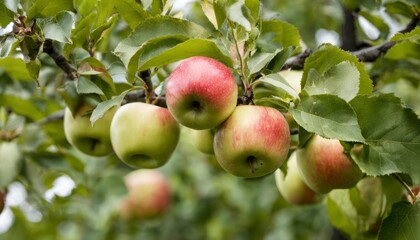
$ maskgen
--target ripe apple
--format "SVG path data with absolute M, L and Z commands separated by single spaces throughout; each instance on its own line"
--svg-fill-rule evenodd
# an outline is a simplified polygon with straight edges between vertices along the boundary
M 203 153 L 210 154 L 214 154 L 213 144 L 214 140 L 214 134 L 215 134 L 213 129 L 205 129 L 203 130 L 192 130 L 192 134 L 191 134 L 193 142 L 193 143 L 198 150 Z
M 237 107 L 228 119 L 220 126 L 216 132 L 214 140 L 214 149 L 216 158 L 219 163 L 225 170 L 233 175 L 247 178 L 260 177 L 273 172 L 283 164 L 287 157 L 290 144 L 290 134 L 288 125 L 286 120 L 280 112 L 273 108 L 253 105 L 243 105 Z
M 118 108 L 114 107 L 105 113 L 103 117 L 97 120 L 92 127 L 90 120 L 90 113 L 94 108 L 84 102 L 77 110 L 73 117 L 70 110 L 66 107 L 64 118 L 64 130 L 65 136 L 68 142 L 77 149 L 86 154 L 94 156 L 106 156 L 112 152 L 109 129 L 114 114 Z
M 275 178 L 277 187 L 284 199 L 288 202 L 292 204 L 299 205 L 314 204 L 318 202 L 322 199 L 322 195 L 315 192 L 304 182 L 299 172 L 297 165 L 296 154 L 295 150 L 290 156 L 287 162 L 287 171 L 286 176 L 279 168 L 275 172 Z
M 237 102 L 238 90 L 236 82 L 230 70 L 222 63 L 207 57 L 198 56 L 189 58 L 177 66 L 168 78 L 166 89 L 166 100 L 168 108 L 178 122 L 183 125 L 195 129 L 207 129 L 215 127 L 222 123 L 235 109 Z
M 111 123 L 111 129 L 110 131 L 112 146 L 117 156 L 129 166 L 139 168 L 156 168 L 162 166 L 168 161 L 176 147 L 180 136 L 180 129 L 178 124 L 167 109 L 154 105 L 139 102 L 135 102 L 124 105 L 118 109 Z
M 5 206 L 6 195 L 5 193 L 0 191 L 0 214 L 1 214 Z
M 169 183 L 163 174 L 156 170 L 149 170 L 141 169 L 130 173 L 123 179 L 128 189 L 128 194 L 120 203 L 118 211 L 121 218 L 128 220 L 137 219 L 148 219 L 157 217 L 163 214 L 169 208 L 171 201 L 171 192 Z
M 362 178 L 363 174 L 355 162 L 344 153 L 344 149 L 338 140 L 324 138 L 318 135 L 314 135 L 308 142 L 304 148 L 297 151 L 297 164 L 304 181 L 315 191 L 319 193 L 326 193 L 334 189 L 345 189 L 354 187 L 361 178 Z

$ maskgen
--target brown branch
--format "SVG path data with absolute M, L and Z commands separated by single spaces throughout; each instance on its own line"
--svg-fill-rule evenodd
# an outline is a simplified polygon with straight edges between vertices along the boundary
M 302 70 L 304 66 L 304 63 L 306 59 L 312 52 L 312 50 L 308 48 L 303 52 L 299 54 L 288 59 L 285 63 L 282 68 L 282 70 L 288 69 L 297 70 Z
M 392 41 L 388 41 L 380 45 L 361 49 L 350 53 L 354 54 L 361 62 L 372 62 L 384 54 L 392 47 L 396 44 Z M 303 69 L 306 58 L 309 57 L 312 52 L 310 49 L 306 49 L 304 52 L 288 59 L 282 68 L 282 70 L 288 69 L 297 70 L 301 70 Z M 416 15 L 404 29 L 399 32 L 404 33 L 409 32 L 412 30 L 418 25 L 420 20 L 420 16 Z
M 355 15 L 357 11 L 358 10 L 352 11 L 351 11 L 344 6 L 342 6 L 343 10 L 344 19 L 343 24 L 341 30 L 341 34 L 342 44 L 341 48 L 345 50 L 352 51 L 356 50 L 358 46 L 357 45 L 356 29 L 355 20 L 356 22 Z
M 54 61 L 58 67 L 60 67 L 67 75 L 71 80 L 74 80 L 78 78 L 78 75 L 76 69 L 71 66 L 61 53 L 57 50 L 53 44 L 53 40 L 51 39 L 46 39 L 43 46 L 43 52 L 47 53 Z
M 128 93 L 125 97 L 121 105 L 122 105 L 133 102 L 146 102 L 146 91 L 144 90 L 136 90 L 138 91 L 133 91 Z M 166 102 L 166 98 L 163 96 L 156 96 L 156 95 L 150 97 L 150 102 L 154 102 L 156 106 L 157 105 L 163 107 L 167 108 Z

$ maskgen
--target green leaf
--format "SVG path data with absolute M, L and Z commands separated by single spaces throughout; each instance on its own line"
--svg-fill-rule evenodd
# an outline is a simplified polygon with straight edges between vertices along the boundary
M 248 62 L 249 69 L 249 73 L 251 74 L 259 72 L 261 70 L 277 55 L 278 51 L 274 51 L 276 52 L 257 52 L 252 56 Z
M 143 46 L 147 42 L 151 40 L 165 36 L 184 36 L 188 38 L 204 38 L 209 36 L 209 34 L 205 29 L 198 25 L 189 21 L 166 16 L 160 16 L 147 19 L 139 24 L 130 36 L 118 44 L 114 52 L 122 61 L 129 71 L 129 76 L 128 78 L 129 82 L 133 82 L 133 76 L 132 71 L 138 67 L 138 62 L 140 57 L 137 53 Z
M 356 113 L 361 130 L 363 136 L 366 140 L 365 152 L 366 156 L 360 158 L 356 161 L 360 168 L 366 173 L 373 176 L 384 175 L 395 173 L 406 173 L 410 175 L 415 185 L 420 185 L 420 166 L 419 162 L 420 150 L 420 120 L 416 114 L 410 109 L 403 107 L 399 99 L 391 94 L 381 94 L 383 95 L 365 96 L 359 96 L 352 100 L 350 103 Z
M 12 35 L 3 35 L 5 36 L 0 36 L 0 59 L 3 58 L 7 57 L 14 48 L 18 46 L 17 45 L 18 39 L 16 38 Z
M 71 34 L 72 28 L 75 22 L 74 13 L 66 11 L 58 13 L 55 17 L 49 18 L 42 18 L 38 20 L 38 23 L 43 32 L 45 38 L 52 39 L 60 42 L 67 43 L 71 43 Z
M 268 51 L 272 51 L 281 48 L 286 48 L 292 46 L 300 46 L 300 36 L 299 32 L 296 27 L 286 22 L 277 20 L 271 20 L 267 21 L 263 21 L 262 23 L 260 36 L 258 40 L 259 47 L 267 50 Z
M 77 81 L 77 86 L 76 84 L 78 94 L 93 94 L 104 95 L 104 92 L 94 83 L 87 78 L 83 76 L 80 76 Z
M 415 202 L 413 206 L 410 203 L 402 201 L 393 205 L 391 214 L 383 221 L 379 234 L 379 240 L 386 240 L 390 239 L 395 240 L 403 240 L 420 239 L 420 228 L 417 226 L 420 226 L 420 202 Z
M 410 19 L 412 18 L 414 14 L 411 6 L 407 2 L 401 1 L 394 1 L 392 2 L 388 2 L 384 3 L 385 10 L 389 15 L 394 16 L 404 16 Z
M 116 90 L 115 87 L 113 80 L 111 76 L 108 72 L 106 68 L 101 61 L 93 57 L 89 57 L 82 60 L 78 68 L 78 73 L 82 75 L 92 75 L 91 80 L 102 89 L 104 93 L 108 96 L 110 96 L 114 94 Z
M 359 72 L 359 87 L 358 94 L 368 94 L 372 93 L 373 88 L 372 81 L 369 77 L 368 73 L 366 72 L 365 67 L 355 56 L 330 44 L 326 44 L 321 46 L 318 50 L 313 53 L 306 59 L 304 67 L 304 71 L 301 84 L 303 90 L 308 79 L 309 72 L 312 71 L 309 69 L 315 69 L 318 73 L 322 75 L 336 65 L 342 62 L 346 61 L 350 63 L 356 67 Z
M 254 21 L 250 19 L 250 15 L 249 10 L 246 6 L 244 0 L 240 0 L 238 1 L 234 1 L 234 3 L 228 7 L 227 14 L 228 18 L 232 21 L 240 25 L 247 31 L 251 31 L 252 24 L 250 23 Z
M 9 57 L 5 57 L 7 58 L 0 59 L 0 69 L 3 69 L 10 77 L 14 79 L 27 81 L 32 80 L 32 79 L 28 72 L 26 68 L 25 62 L 21 59 Z
M 40 0 L 35 0 L 31 5 L 27 12 L 27 15 L 29 19 L 46 17 L 51 17 L 62 11 L 71 11 L 73 8 L 73 3 L 72 1 L 64 0 L 56 0 L 52 1 Z
M 303 90 L 309 95 L 330 94 L 335 95 L 347 101 L 349 101 L 354 98 L 357 94 L 359 90 L 359 71 L 353 64 L 348 61 L 344 61 L 332 67 L 322 74 L 318 73 L 316 69 L 313 68 L 308 71 L 307 81 Z
M 174 47 L 159 54 L 155 56 L 147 56 L 140 58 L 139 67 L 139 71 L 148 69 L 152 67 L 159 67 L 169 63 L 184 59 L 189 57 L 196 56 L 206 56 L 218 60 L 228 66 L 232 66 L 233 64 L 231 58 L 228 56 L 224 55 L 214 42 L 210 40 L 202 39 L 191 39 L 179 44 Z
M 31 77 L 35 82 L 38 88 L 39 86 L 40 88 L 40 84 L 38 80 L 39 75 L 41 66 L 39 59 L 35 59 L 35 60 L 27 62 L 26 64 L 26 68 L 28 72 Z
M 385 57 L 390 59 L 397 60 L 404 60 L 409 59 L 420 60 L 420 41 L 419 43 L 415 43 L 410 41 L 404 41 L 396 43 L 390 50 L 389 49 L 385 55 Z
M 124 99 L 124 98 L 128 92 L 132 90 L 133 89 L 131 89 L 123 92 L 119 95 L 113 98 L 103 102 L 99 103 L 93 111 L 90 117 L 91 124 L 93 125 L 98 119 L 102 118 L 105 113 L 110 109 L 113 107 L 117 106 L 119 107 Z
M 304 97 L 300 103 L 290 110 L 296 122 L 308 131 L 313 132 L 324 137 L 346 141 L 364 142 L 364 138 L 361 134 L 360 128 L 357 121 L 356 115 L 350 105 L 342 99 L 334 95 L 313 95 L 315 96 Z
M 11 22 L 13 22 L 15 13 L 6 6 L 3 1 L 1 2 L 0 3 L 0 27 L 4 28 Z
M 133 0 L 119 0 L 115 2 L 115 7 L 124 21 L 128 24 L 131 29 L 135 29 L 135 28 L 139 23 L 143 21 L 150 16 L 150 14 L 142 8 L 142 7 L 137 1 Z
M 420 39 L 420 27 L 417 27 L 412 30 L 412 31 L 405 33 L 397 33 L 390 39 L 393 41 L 398 41 L 407 40 L 419 43 Z
M 222 6 L 221 5 L 220 1 L 208 0 L 202 0 L 200 1 L 202 9 L 204 13 L 208 19 L 216 29 L 222 28 L 221 27 L 224 22 L 226 18 L 226 14 Z
M 256 92 L 256 96 L 258 99 L 259 92 L 258 94 L 259 89 L 262 85 L 266 86 L 268 84 L 272 87 L 276 88 L 275 89 L 275 90 L 272 94 L 279 97 L 284 98 L 290 101 L 292 101 L 295 99 L 299 98 L 298 94 L 293 88 L 281 75 L 277 73 L 273 73 L 273 74 L 266 75 L 262 77 L 253 83 L 253 87 Z
M 13 182 L 17 175 L 19 174 L 22 160 L 21 152 L 16 142 L 0 142 L 0 188 L 5 188 L 12 182 Z
M 284 64 L 291 56 L 298 52 L 300 48 L 298 46 L 298 48 L 294 46 L 291 46 L 284 48 L 277 53 L 277 54 L 273 59 L 268 65 L 266 69 L 271 71 L 273 72 L 277 72 L 281 71 Z
M 334 226 L 348 234 L 353 239 L 374 239 L 378 231 L 378 224 L 381 220 L 383 215 L 383 204 L 387 202 L 386 196 L 384 194 L 384 188 L 387 187 L 380 178 L 368 177 L 360 180 L 356 187 L 349 189 L 332 190 L 328 195 L 327 202 L 327 207 L 329 219 Z

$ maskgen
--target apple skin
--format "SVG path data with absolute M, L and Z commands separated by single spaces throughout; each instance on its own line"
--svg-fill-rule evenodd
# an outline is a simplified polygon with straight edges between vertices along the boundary
M 251 178 L 260 177 L 272 173 L 283 164 L 287 157 L 290 145 L 290 134 L 288 125 L 286 120 L 280 112 L 273 108 L 253 105 L 243 105 L 237 107 L 228 119 L 220 126 L 216 132 L 214 140 L 214 149 L 216 158 L 220 165 L 228 172 L 238 177 Z
M 0 191 L 0 215 L 4 209 L 5 205 L 6 195 L 6 193 Z
M 139 102 L 135 102 L 121 106 L 115 114 L 111 124 L 111 130 L 110 130 L 112 146 L 116 154 L 123 162 L 132 167 L 137 168 L 156 168 L 162 166 L 168 161 L 175 149 L 178 143 L 180 134 L 180 129 L 179 125 L 167 109 L 154 105 Z
M 229 68 L 216 60 L 206 57 L 199 56 L 192 57 L 184 61 L 176 67 L 169 77 L 166 86 L 166 100 L 168 108 L 178 122 L 187 127 L 199 130 L 213 128 L 221 124 L 233 111 L 237 105 L 238 89 L 236 82 Z
M 213 129 L 205 129 L 203 130 L 192 130 L 192 134 L 191 135 L 193 142 L 193 143 L 198 150 L 203 153 L 208 154 L 214 154 L 213 141 L 214 143 L 214 136 L 215 134 Z
M 128 194 L 120 203 L 118 210 L 119 215 L 122 219 L 129 220 L 145 220 L 155 218 L 161 216 L 167 211 L 171 204 L 171 188 L 165 176 L 160 172 L 156 170 L 145 169 L 141 169 L 130 173 L 123 178 L 128 190 Z
M 67 141 L 74 147 L 85 154 L 93 156 L 106 156 L 112 152 L 112 147 L 110 139 L 110 125 L 113 117 L 118 108 L 114 107 L 107 111 L 102 118 L 98 119 L 92 127 L 90 120 L 90 113 L 94 108 L 84 102 L 77 110 L 74 117 L 68 108 L 66 108 L 64 116 L 64 131 Z
M 296 150 L 290 156 L 287 162 L 287 172 L 286 176 L 280 169 L 275 170 L 275 175 L 276 185 L 284 199 L 288 202 L 295 205 L 306 205 L 318 203 L 322 200 L 322 195 L 317 193 L 310 188 L 308 186 L 303 180 L 297 167 Z
M 334 189 L 345 189 L 354 187 L 363 176 L 363 174 L 355 162 L 346 155 L 343 147 L 338 140 L 324 138 L 318 135 L 314 135 L 308 142 L 304 148 L 297 150 L 297 164 L 300 172 L 304 180 L 310 188 L 319 193 L 327 193 Z

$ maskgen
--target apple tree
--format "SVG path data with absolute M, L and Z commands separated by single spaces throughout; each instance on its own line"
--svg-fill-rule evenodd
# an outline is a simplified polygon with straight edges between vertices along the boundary
M 174 1 L 168 0 L 3 0 L 0 7 L 0 239 L 368 239 L 420 239 L 420 2 L 416 0 L 317 0 L 285 1 L 229 0 Z

